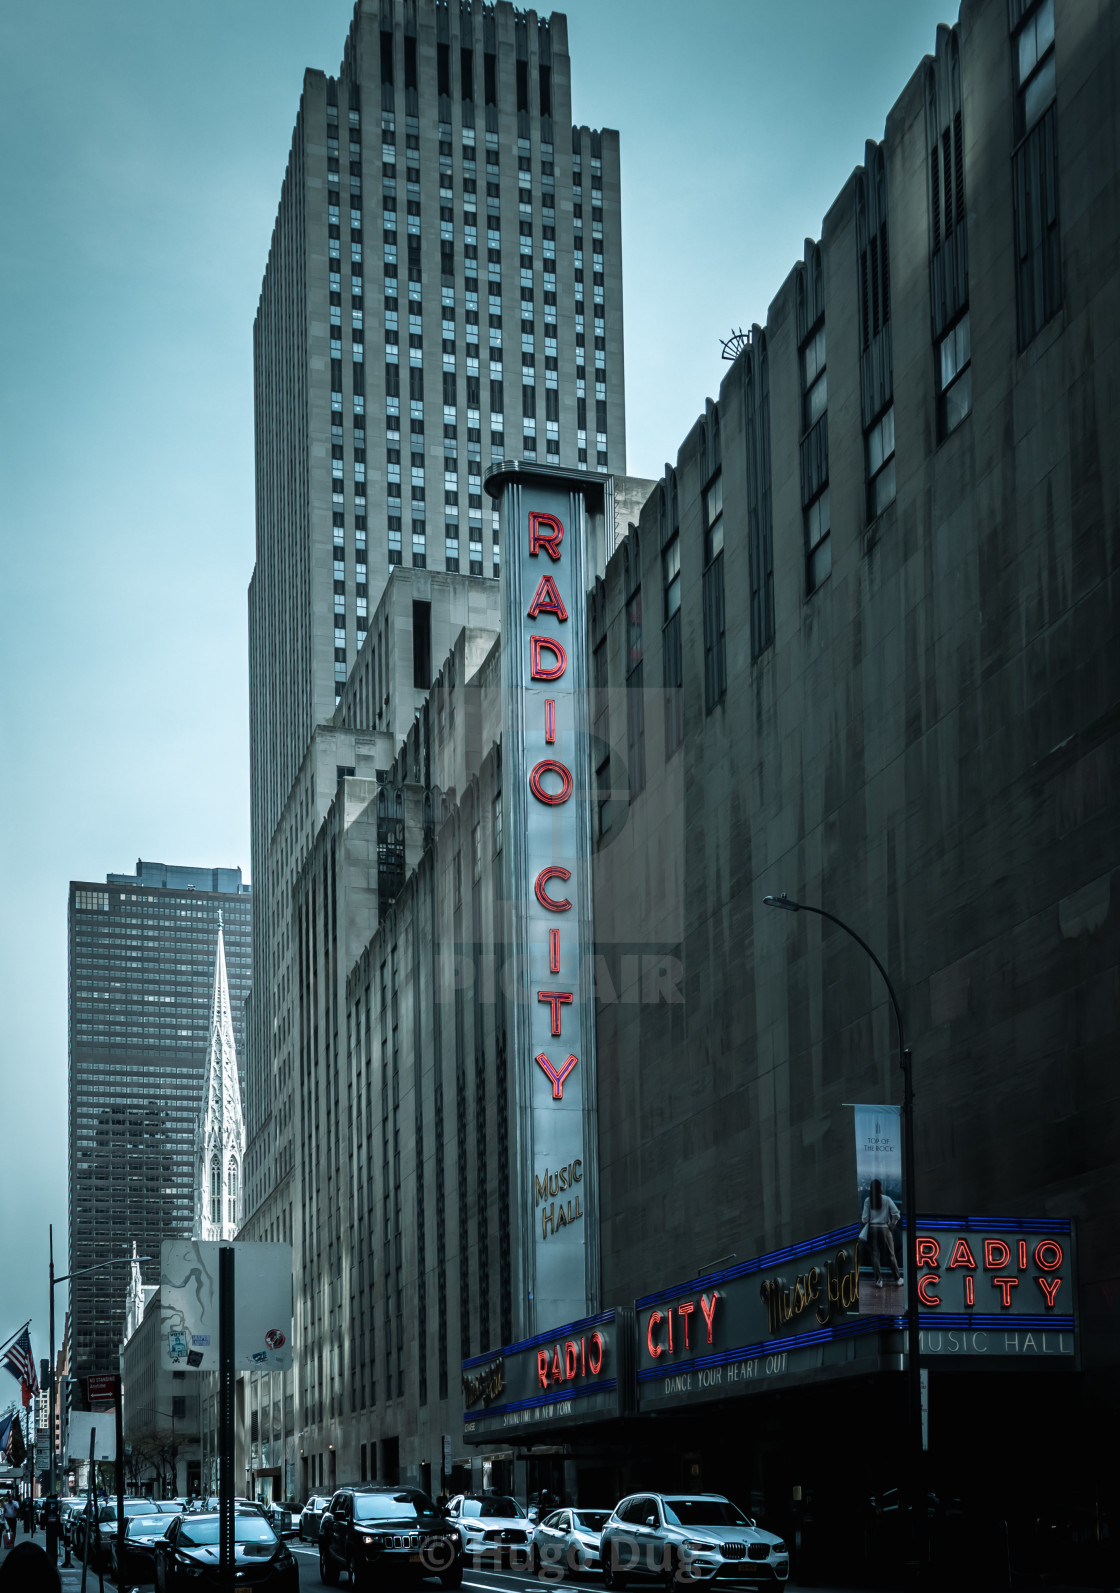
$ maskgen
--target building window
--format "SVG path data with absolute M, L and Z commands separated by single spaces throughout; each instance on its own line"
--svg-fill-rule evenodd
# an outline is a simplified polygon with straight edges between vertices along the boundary
M 502 851 L 503 828 L 502 792 L 499 790 L 493 799 L 492 809 L 493 821 L 494 850 L 495 856 Z
M 642 606 L 640 548 L 634 532 L 634 581 L 626 606 L 626 632 L 627 742 L 630 789 L 632 797 L 644 788 L 646 778 Z
M 893 404 L 875 421 L 866 434 L 868 497 L 868 518 L 875 519 L 895 497 L 895 449 Z
M 221 1227 L 221 1215 L 222 1195 L 220 1162 L 216 1153 L 211 1157 L 210 1168 L 210 1221 L 214 1226 Z
M 802 435 L 800 449 L 806 556 L 806 592 L 813 593 L 831 572 L 830 501 L 828 477 L 827 377 L 825 324 L 822 317 L 804 342 L 800 353 L 802 398 Z
M 477 884 L 481 880 L 482 864 L 481 825 L 477 822 L 472 829 L 472 879 Z
M 683 668 L 681 626 L 679 503 L 675 472 L 670 472 L 666 486 L 660 490 L 660 526 L 663 602 L 663 626 L 662 635 L 665 749 L 666 760 L 678 749 L 683 740 Z
M 702 422 L 700 433 L 700 478 L 707 483 L 701 494 L 704 536 L 703 611 L 705 677 L 705 710 L 710 713 L 726 693 L 726 654 L 723 551 L 724 533 L 719 409 L 712 409 L 710 432 L 707 421 Z
M 236 1227 L 238 1220 L 238 1166 L 235 1158 L 231 1157 L 228 1165 L 227 1178 L 227 1222 L 230 1227 Z
M 1053 0 L 1044 0 L 1033 6 L 1013 0 L 1013 12 L 1026 13 L 1013 35 L 1017 92 L 1016 114 L 1019 143 L 1013 155 L 1013 179 L 1019 348 L 1023 350 L 1057 311 L 1061 302 L 1061 273 L 1058 210 L 1058 163 L 1056 145 L 1056 80 Z
M 970 318 L 967 310 L 954 326 L 947 331 L 938 344 L 939 416 L 939 432 L 942 437 L 947 437 L 971 411 Z
M 609 829 L 611 820 L 610 811 L 610 753 L 609 746 L 597 765 L 595 778 L 597 839 L 602 840 Z

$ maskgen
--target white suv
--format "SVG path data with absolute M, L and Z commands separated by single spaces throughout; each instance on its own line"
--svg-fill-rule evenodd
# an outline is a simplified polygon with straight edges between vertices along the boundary
M 604 1583 L 608 1590 L 623 1589 L 629 1581 L 650 1579 L 675 1584 L 701 1583 L 716 1579 L 743 1584 L 786 1583 L 789 1573 L 789 1555 L 784 1541 L 759 1527 L 724 1496 L 716 1494 L 641 1493 L 630 1496 L 618 1503 L 602 1532 L 600 1550 Z

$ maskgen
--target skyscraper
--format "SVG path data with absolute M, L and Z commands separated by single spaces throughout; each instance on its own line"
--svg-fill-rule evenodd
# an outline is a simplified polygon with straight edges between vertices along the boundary
M 307 71 L 254 328 L 257 512 L 256 565 L 249 592 L 251 791 L 256 964 L 248 1061 L 249 1213 L 294 1161 L 295 1121 L 291 1103 L 296 1023 L 291 886 L 336 790 L 305 763 L 316 728 L 329 725 L 391 572 L 399 566 L 493 579 L 500 571 L 495 517 L 481 490 L 484 469 L 506 455 L 622 473 L 625 453 L 619 158 L 617 133 L 572 127 L 566 19 L 485 4 L 408 0 L 358 0 L 338 77 Z M 370 706 L 369 730 L 383 728 L 382 701 Z
M 69 894 L 69 990 L 70 1272 L 129 1254 L 133 1240 L 155 1260 L 143 1266 L 147 1282 L 158 1283 L 159 1245 L 164 1236 L 190 1233 L 194 1217 L 194 1150 L 209 1036 L 219 915 L 224 917 L 231 1018 L 235 1042 L 244 1046 L 244 1010 L 252 972 L 248 889 L 238 869 L 203 869 L 139 862 L 135 875 L 109 874 L 104 883 L 71 882 Z M 118 1268 L 106 1268 L 71 1283 L 72 1371 L 76 1377 L 115 1369 L 123 1316 L 124 1287 Z

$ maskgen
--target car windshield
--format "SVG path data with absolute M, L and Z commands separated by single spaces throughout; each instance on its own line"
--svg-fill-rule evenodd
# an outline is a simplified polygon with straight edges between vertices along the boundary
M 355 1519 L 363 1521 L 434 1516 L 436 1512 L 435 1505 L 425 1494 L 402 1492 L 394 1494 L 357 1494 L 353 1495 Z
M 153 1505 L 146 1501 L 125 1499 L 124 1504 L 124 1516 L 128 1518 L 138 1515 L 152 1513 L 154 1509 Z M 115 1502 L 101 1505 L 98 1519 L 102 1521 L 117 1520 L 117 1507 Z
M 590 1531 L 601 1532 L 609 1517 L 609 1511 L 590 1511 L 582 1510 L 573 1513 L 575 1526 Z
M 168 1527 L 169 1523 L 166 1515 L 158 1514 L 131 1517 L 127 1522 L 126 1530 L 127 1536 L 161 1535 L 165 1533 Z
M 463 1516 L 489 1518 L 522 1517 L 524 1512 L 518 1503 L 513 1498 L 502 1496 L 492 1496 L 484 1498 L 464 1500 L 462 1510 Z
M 178 1541 L 182 1547 L 192 1547 L 217 1545 L 219 1541 L 219 1518 L 214 1515 L 190 1520 L 184 1518 Z M 274 1543 L 279 1542 L 272 1528 L 263 1517 L 249 1512 L 236 1512 L 234 1519 L 235 1542 L 240 1543 Z
M 749 1526 L 749 1521 L 736 1506 L 724 1499 L 696 1498 L 674 1498 L 663 1500 L 666 1517 L 671 1524 L 690 1526 Z

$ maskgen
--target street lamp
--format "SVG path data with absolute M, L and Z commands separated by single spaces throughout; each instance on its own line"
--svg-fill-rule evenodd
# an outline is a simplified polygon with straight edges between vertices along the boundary
M 134 1258 L 130 1256 L 115 1258 L 56 1277 L 54 1269 L 53 1248 L 53 1223 L 49 1228 L 50 1327 L 50 1438 L 51 1442 L 50 1493 L 54 1495 L 56 1488 L 56 1458 L 57 1382 L 55 1360 L 55 1287 L 76 1277 L 117 1264 L 131 1263 Z M 149 1261 L 151 1256 L 135 1257 L 136 1261 Z M 117 1459 L 123 1465 L 123 1456 Z
M 785 892 L 764 897 L 764 905 L 792 912 L 806 911 L 827 920 L 843 930 L 860 945 L 875 965 L 883 979 L 893 1008 L 898 1034 L 898 1057 L 904 1083 L 903 1129 L 904 1133 L 904 1175 L 906 1214 L 905 1244 L 906 1250 L 907 1321 L 907 1384 L 911 1471 L 911 1497 L 915 1546 L 920 1543 L 918 1522 L 920 1461 L 922 1443 L 919 1308 L 918 1288 L 912 1060 L 911 1051 L 905 1044 L 903 1020 L 900 1005 L 886 968 L 866 941 L 848 924 L 828 911 L 793 900 Z

